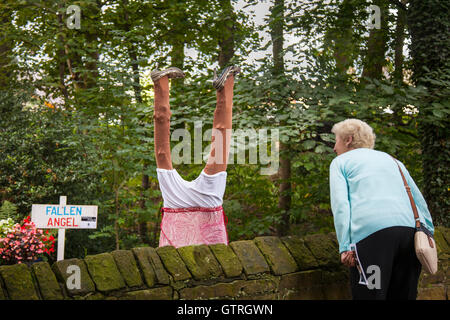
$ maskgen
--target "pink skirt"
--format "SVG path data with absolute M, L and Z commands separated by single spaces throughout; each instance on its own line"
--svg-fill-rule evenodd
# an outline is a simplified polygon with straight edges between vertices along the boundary
M 176 248 L 185 246 L 205 244 L 205 245 L 221 243 L 228 245 L 228 236 L 226 227 L 228 220 L 222 206 L 211 208 L 194 207 L 190 208 L 161 208 L 162 215 L 161 228 L 159 247 L 172 245 Z

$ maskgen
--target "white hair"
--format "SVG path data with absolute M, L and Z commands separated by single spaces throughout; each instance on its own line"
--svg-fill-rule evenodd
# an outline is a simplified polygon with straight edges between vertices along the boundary
M 376 136 L 373 131 L 372 127 L 371 127 L 365 122 L 358 119 L 347 119 L 334 125 L 331 131 L 336 135 L 340 136 L 344 140 L 350 136 L 353 136 L 352 142 L 348 147 L 355 148 L 368 148 L 373 149 L 374 147 Z

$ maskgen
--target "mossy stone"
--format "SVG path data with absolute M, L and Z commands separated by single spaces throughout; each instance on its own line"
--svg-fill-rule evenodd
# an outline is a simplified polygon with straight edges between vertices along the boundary
M 85 262 L 81 259 L 73 258 L 75 259 L 68 259 L 55 262 L 52 266 L 52 270 L 53 270 L 59 282 L 62 282 L 67 290 L 70 296 L 83 295 L 90 293 L 95 291 L 95 287 L 94 283 L 91 278 L 87 269 Z M 80 289 L 75 288 L 70 290 L 67 286 L 67 279 L 73 275 L 73 273 L 69 274 L 67 271 L 68 267 L 72 265 L 78 266 L 80 270 Z
M 224 272 L 226 277 L 230 278 L 232 277 L 236 277 L 240 276 L 243 270 L 242 264 L 240 262 L 238 258 L 231 248 L 230 246 L 220 243 L 217 244 L 209 245 L 209 247 L 213 253 L 220 264 Z
M 39 300 L 39 298 L 34 285 L 31 273 L 27 265 L 23 264 L 14 264 L 16 265 L 4 266 L 0 266 L 0 275 L 4 281 L 5 287 L 11 300 Z
M 84 260 L 95 284 L 98 291 L 103 292 L 108 292 L 121 289 L 125 287 L 125 282 L 120 273 L 117 267 L 113 257 L 110 253 L 102 253 L 95 255 L 90 255 L 86 256 Z
M 322 286 L 322 270 L 310 270 L 308 271 L 304 271 L 283 275 L 280 280 L 278 289 L 281 295 L 286 295 L 288 291 L 295 291 L 297 292 L 306 290 L 310 290 L 313 288 Z
M 149 261 L 148 253 L 145 249 L 145 247 L 136 247 L 138 248 L 133 248 L 132 251 L 136 258 L 140 269 L 144 278 L 145 282 L 148 287 L 152 287 L 155 285 L 156 281 L 156 276 L 154 271 Z
M 143 281 L 140 274 L 137 264 L 132 251 L 128 250 L 116 250 L 111 253 L 120 272 L 128 287 L 138 287 L 143 285 Z
M 154 248 L 150 247 L 139 247 L 131 249 L 136 257 L 143 275 L 146 282 L 147 286 L 151 287 L 157 284 L 169 284 L 169 276 L 163 266 L 161 261 Z
M 1 278 L 0 276 L 0 300 L 7 300 L 7 298 L 5 294 Z
M 204 245 L 192 245 L 178 248 L 177 250 L 186 265 L 193 276 L 195 280 L 204 280 L 218 277 L 222 275 L 222 270 L 219 263 L 217 261 L 208 246 Z
M 308 235 L 303 238 L 306 245 L 309 249 L 317 261 L 319 266 L 340 266 L 340 261 L 339 250 L 336 242 L 332 235 L 326 234 L 314 234 L 312 235 Z
M 446 241 L 448 246 L 450 246 L 450 228 L 445 227 L 441 226 L 435 228 L 438 229 L 441 231 L 443 237 Z
M 52 270 L 48 262 L 39 262 L 32 265 L 32 269 L 37 280 L 41 295 L 44 300 L 60 300 L 64 299 L 62 292 L 55 275 Z
M 125 293 L 122 297 L 118 298 L 121 300 L 172 300 L 173 294 L 173 289 L 169 286 L 164 286 L 166 287 L 162 287 L 144 290 L 134 291 L 129 292 Z
M 177 250 L 172 246 L 166 246 L 162 247 L 157 247 L 156 251 L 160 258 L 164 266 L 169 273 L 173 277 L 174 281 L 181 281 L 191 279 L 191 275 L 185 265 Z
M 278 237 L 270 236 L 264 237 L 258 237 L 253 240 L 263 254 L 270 267 L 272 271 L 275 275 L 281 275 L 298 271 L 298 267 L 294 259 L 290 254 L 288 250 L 281 241 Z
M 238 292 L 234 288 L 232 283 L 219 283 L 209 286 L 198 286 L 191 288 L 185 288 L 180 291 L 180 299 L 183 300 L 214 299 L 229 299 L 237 296 Z
M 442 254 L 450 255 L 450 247 L 445 238 L 443 234 L 446 231 L 442 228 L 437 227 L 438 228 L 435 228 L 434 234 L 433 236 L 436 244 L 437 250 L 439 256 L 444 255 Z
M 233 250 L 241 263 L 244 269 L 246 275 L 253 275 L 261 273 L 266 273 L 270 272 L 269 266 L 261 253 L 255 244 L 252 240 L 242 240 L 240 241 L 231 242 L 230 245 Z
M 159 284 L 164 284 L 168 285 L 169 283 L 169 275 L 165 269 L 162 263 L 160 258 L 156 252 L 155 248 L 149 247 L 147 247 L 146 250 L 148 255 L 149 261 L 155 273 L 156 278 L 156 282 Z
M 305 245 L 304 240 L 299 237 L 295 236 L 288 236 L 280 238 L 281 240 L 287 248 L 295 260 L 300 270 L 307 270 L 317 268 L 318 264 L 315 258 L 307 246 Z

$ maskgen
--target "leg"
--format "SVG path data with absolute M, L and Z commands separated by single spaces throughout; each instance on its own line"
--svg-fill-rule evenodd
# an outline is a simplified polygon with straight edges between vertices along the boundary
M 379 274 L 379 287 L 370 287 L 363 284 L 359 284 L 360 275 L 356 267 L 350 268 L 350 278 L 353 300 L 386 300 L 392 274 L 393 263 L 395 259 L 398 246 L 398 238 L 397 227 L 390 227 L 378 231 L 370 235 L 356 244 L 357 253 L 366 277 L 368 281 L 371 285 L 375 285 L 376 280 L 376 275 L 371 266 L 378 268 Z
M 415 230 L 412 228 L 404 228 L 399 231 L 401 242 L 399 249 L 399 254 L 394 264 L 391 280 L 388 290 L 387 299 L 390 300 L 394 299 L 411 300 L 415 300 L 417 296 L 417 291 L 418 281 L 421 270 L 421 265 L 415 254 L 414 237 Z
M 226 171 L 231 139 L 232 119 L 232 104 L 233 96 L 234 76 L 232 73 L 226 80 L 223 88 L 216 91 L 217 101 L 216 108 L 214 115 L 212 138 L 210 155 L 204 170 L 205 173 L 211 175 L 222 171 Z
M 155 93 L 154 100 L 154 130 L 155 152 L 157 168 L 165 169 L 169 170 L 173 169 L 171 160 L 170 139 L 170 120 L 171 114 L 169 102 L 169 80 L 168 76 L 164 76 L 154 82 Z

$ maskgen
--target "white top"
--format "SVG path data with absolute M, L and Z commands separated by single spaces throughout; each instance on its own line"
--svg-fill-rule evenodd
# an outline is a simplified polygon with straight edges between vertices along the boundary
M 177 208 L 204 207 L 208 208 L 221 206 L 223 202 L 223 196 L 225 191 L 227 172 L 223 171 L 217 173 L 213 175 L 208 175 L 202 170 L 201 174 L 193 181 L 187 181 L 183 179 L 175 169 L 170 170 L 157 168 L 157 175 L 164 202 L 164 207 L 169 208 Z

